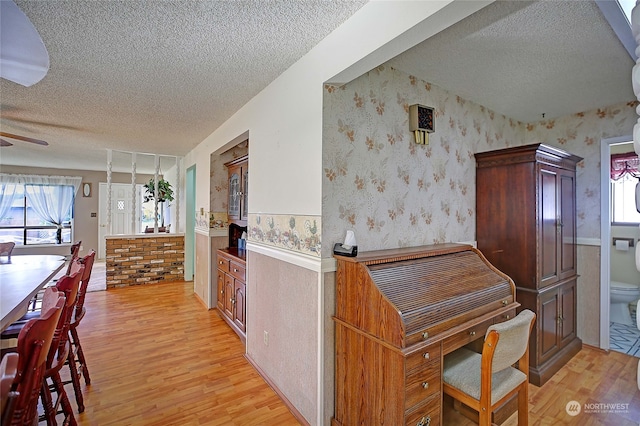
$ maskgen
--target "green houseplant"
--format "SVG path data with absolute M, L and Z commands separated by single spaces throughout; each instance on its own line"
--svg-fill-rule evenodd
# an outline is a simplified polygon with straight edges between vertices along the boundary
M 162 204 L 161 213 L 161 227 L 165 227 L 164 220 L 164 201 L 174 201 L 173 190 L 170 183 L 162 178 L 160 178 L 158 182 L 158 193 L 157 202 Z M 156 199 L 155 192 L 155 181 L 152 177 L 149 182 L 144 185 L 146 191 L 144 197 L 144 202 L 148 202 Z

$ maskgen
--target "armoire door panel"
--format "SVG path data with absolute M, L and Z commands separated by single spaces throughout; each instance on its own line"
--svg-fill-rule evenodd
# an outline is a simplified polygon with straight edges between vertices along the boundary
M 560 192 L 561 196 L 560 207 L 561 231 L 561 242 L 562 244 L 560 252 L 561 257 L 560 262 L 560 278 L 567 277 L 575 274 L 576 270 L 576 250 L 575 246 L 576 242 L 575 201 L 575 179 L 573 175 L 564 173 L 560 177 Z
M 541 343 L 539 348 L 540 352 L 540 359 L 543 361 L 552 356 L 559 348 L 558 344 L 559 326 L 558 311 L 559 303 L 557 291 L 553 291 L 540 296 L 540 315 L 538 319 L 541 332 Z
M 564 285 L 559 290 L 561 301 L 561 305 L 562 309 L 561 314 L 561 340 L 560 345 L 562 346 L 573 339 L 576 334 L 576 325 L 574 319 L 576 317 L 575 313 L 576 299 L 576 290 L 575 281 L 573 281 Z
M 557 174 L 554 170 L 542 169 L 540 175 L 540 194 L 541 236 L 540 246 L 541 252 L 541 262 L 540 266 L 541 280 L 541 286 L 549 285 L 557 281 L 558 277 L 558 267 L 557 263 L 558 257 L 558 207 Z

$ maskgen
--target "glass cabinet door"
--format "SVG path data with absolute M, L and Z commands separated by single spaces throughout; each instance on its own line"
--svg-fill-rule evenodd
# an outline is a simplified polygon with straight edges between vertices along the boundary
M 236 172 L 232 172 L 229 177 L 229 199 L 228 214 L 230 218 L 238 218 L 240 214 L 240 175 Z
M 247 204 L 248 196 L 248 167 L 245 165 L 243 168 L 242 189 L 241 218 L 245 220 L 248 216 L 248 202 Z

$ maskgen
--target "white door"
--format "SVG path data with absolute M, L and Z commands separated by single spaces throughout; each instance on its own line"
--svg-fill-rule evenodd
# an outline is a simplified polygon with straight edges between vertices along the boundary
M 99 214 L 98 219 L 99 223 L 98 248 L 98 259 L 105 259 L 106 255 L 105 235 L 116 235 L 120 234 L 129 235 L 135 234 L 140 232 L 140 221 L 141 201 L 140 197 L 142 185 L 136 185 L 136 208 L 134 209 L 132 205 L 132 190 L 131 184 L 121 184 L 111 183 L 112 192 L 111 197 L 111 230 L 107 229 L 107 183 L 99 183 Z M 132 215 L 135 214 L 135 227 L 132 228 Z

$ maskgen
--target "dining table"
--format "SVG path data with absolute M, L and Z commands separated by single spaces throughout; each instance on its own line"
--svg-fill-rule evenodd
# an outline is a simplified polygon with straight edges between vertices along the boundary
M 1 318 L 0 331 L 4 330 L 11 324 L 17 320 L 26 312 L 30 300 L 56 276 L 64 267 L 66 263 L 66 257 L 59 255 L 13 255 L 10 260 L 4 257 L 0 258 L 0 314 Z

